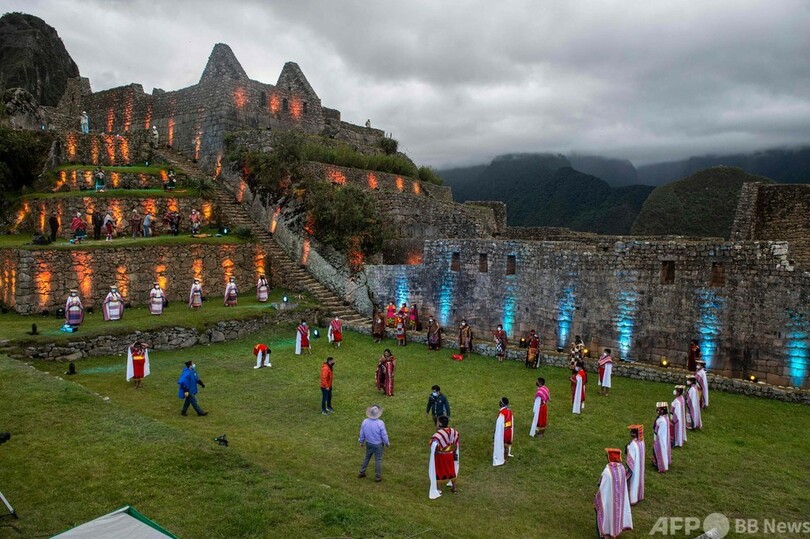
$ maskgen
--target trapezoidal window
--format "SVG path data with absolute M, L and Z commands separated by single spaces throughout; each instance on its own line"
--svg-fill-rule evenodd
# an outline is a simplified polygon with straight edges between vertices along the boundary
M 308 112 L 308 105 L 306 101 L 304 101 L 302 106 L 302 110 L 303 114 L 309 113 Z
M 260 99 L 258 103 L 258 106 L 260 110 L 264 109 L 267 105 L 267 97 L 266 92 L 262 91 L 260 95 Z
M 723 262 L 712 262 L 712 268 L 711 275 L 710 286 L 715 287 L 724 287 L 726 283 L 725 268 Z
M 457 272 L 460 271 L 460 253 L 456 252 L 454 252 L 453 254 L 452 252 L 451 263 L 451 271 Z
M 675 261 L 662 261 L 661 265 L 660 276 L 660 284 L 674 284 L 675 276 Z
M 506 275 L 515 275 L 516 271 L 516 255 L 507 255 Z
M 479 272 L 488 272 L 488 257 L 486 253 L 483 253 L 479 254 Z
M 289 109 L 289 102 L 287 98 L 283 98 L 282 103 L 282 111 L 287 112 Z

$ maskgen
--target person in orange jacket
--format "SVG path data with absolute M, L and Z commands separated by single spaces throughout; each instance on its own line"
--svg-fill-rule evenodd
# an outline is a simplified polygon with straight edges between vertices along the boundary
M 329 356 L 321 367 L 321 375 L 320 384 L 322 395 L 322 414 L 327 415 L 334 411 L 331 405 L 333 377 L 333 369 L 335 361 L 333 357 Z

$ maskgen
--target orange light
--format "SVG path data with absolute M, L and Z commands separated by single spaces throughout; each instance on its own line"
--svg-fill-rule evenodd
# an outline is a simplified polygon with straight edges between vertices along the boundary
M 67 180 L 67 174 L 65 170 L 60 170 L 59 173 L 58 178 L 56 184 L 53 191 L 57 191 L 65 184 Z
M 423 260 L 423 255 L 422 251 L 414 251 L 409 254 L 407 260 L 407 265 L 415 265 L 422 264 Z
M 275 233 L 277 227 L 278 219 L 280 215 L 281 211 L 281 207 L 279 205 L 274 211 L 273 215 L 271 218 L 270 229 L 268 230 L 272 233 Z
M 221 158 L 222 160 L 222 155 L 218 153 L 217 157 L 215 170 L 214 177 L 215 179 L 220 177 L 222 169 Z
M 167 141 L 169 146 L 173 146 L 174 130 L 175 125 L 175 121 L 173 117 L 170 117 L 167 122 L 167 128 L 168 132 L 167 137 Z
M 232 259 L 228 257 L 222 259 L 221 265 L 223 269 L 223 284 L 227 284 L 229 282 L 230 278 L 234 276 L 234 267 L 235 265 Z
M 115 137 L 112 135 L 106 134 L 108 135 L 102 135 L 105 145 L 109 165 L 114 165 L 116 161 L 115 146 Z
M 275 114 L 279 112 L 281 102 L 280 97 L 276 94 L 271 94 L 269 98 L 268 108 L 271 113 Z
M 147 175 L 143 173 L 139 173 L 138 176 L 138 182 L 140 187 L 143 188 L 147 188 L 149 185 L 149 179 Z
M 46 218 L 47 208 L 44 202 L 40 202 L 39 207 L 39 230 L 45 235 L 45 224 Z
M 91 160 L 92 164 L 97 165 L 99 162 L 99 142 L 97 137 L 93 136 L 91 140 Z
M 192 266 L 194 278 L 199 280 L 202 285 L 203 281 L 203 260 L 199 258 L 196 258 L 193 263 Z
M 301 265 L 307 265 L 310 251 L 310 242 L 308 239 L 303 241 L 301 257 Z
M 156 204 L 155 199 L 149 198 L 149 199 L 143 199 L 144 209 L 145 212 L 150 213 L 154 216 L 156 216 Z
M 414 194 L 419 195 L 421 194 L 421 188 L 419 184 L 419 183 L 414 181 L 413 184 L 413 190 Z
M 201 209 L 203 216 L 206 221 L 210 221 L 212 214 L 213 209 L 212 204 L 211 202 L 204 202 L 201 207 Z
M 127 270 L 125 265 L 117 265 L 117 272 L 116 279 L 119 292 L 122 296 L 122 297 L 126 298 L 128 294 L 128 289 L 129 279 L 127 274 Z
M 260 275 L 265 274 L 266 276 L 266 256 L 264 251 L 258 244 L 255 248 L 255 260 L 256 280 Z
M 398 191 L 402 192 L 404 188 L 404 182 L 402 177 L 397 175 L 396 180 L 396 187 Z
M 240 180 L 240 183 L 235 194 L 235 196 L 236 200 L 240 203 L 242 203 L 244 198 L 245 192 L 247 188 L 247 184 L 244 180 Z
M 164 183 L 168 181 L 168 175 L 166 170 L 165 169 L 160 171 L 160 175 L 161 179 Z
M 69 161 L 74 161 L 76 157 L 77 143 L 77 136 L 73 133 L 67 134 L 66 141 L 68 157 Z
M 350 244 L 350 248 L 347 255 L 349 266 L 352 272 L 358 272 L 363 263 L 364 257 L 360 249 L 360 241 L 358 237 L 352 237 Z
M 131 119 L 133 108 L 133 96 L 132 92 L 128 92 L 125 97 L 123 110 L 124 114 L 124 126 L 123 128 L 125 132 L 130 130 L 131 123 Z
M 304 225 L 304 229 L 309 235 L 314 235 L 315 231 L 315 218 L 312 213 L 308 213 L 306 221 Z
M 94 187 L 93 173 L 89 170 L 86 170 L 82 172 L 82 176 L 83 180 L 86 185 L 86 186 L 91 188 Z
M 346 176 L 342 172 L 330 166 L 327 170 L 327 177 L 330 182 L 337 185 L 345 185 L 347 181 Z
M 303 112 L 303 103 L 301 99 L 297 96 L 293 96 L 290 101 L 290 114 L 294 120 L 300 120 Z
M 15 258 L 7 257 L 3 262 L 3 268 L 1 273 L 0 271 L 0 290 L 2 290 L 3 296 L 3 304 L 10 306 L 16 304 L 15 298 L 16 292 L 16 268 L 17 262 Z
M 113 200 L 109 202 L 108 207 L 111 212 L 116 224 L 116 226 L 120 228 L 123 227 L 124 219 L 124 212 L 121 206 L 120 200 Z
M 201 144 L 201 140 L 203 133 L 202 129 L 199 129 L 195 135 L 194 146 L 195 148 L 194 153 L 194 157 L 197 161 L 199 158 Z
M 93 303 L 92 293 L 93 291 L 93 274 L 94 262 L 92 253 L 87 251 L 72 251 L 71 256 L 72 262 L 79 286 L 82 301 L 86 303 Z
M 378 187 L 378 181 L 376 175 L 372 173 L 368 173 L 368 176 L 367 174 L 369 188 L 372 190 L 376 190 Z
M 159 285 L 165 292 L 167 289 L 167 277 L 165 276 L 166 266 L 165 264 L 159 264 L 155 266 L 155 281 L 157 281 Z
M 126 137 L 119 137 L 119 153 L 121 157 L 122 164 L 129 164 L 129 154 L 128 141 Z
M 151 101 L 147 103 L 147 104 L 144 123 L 144 129 L 148 129 L 151 127 L 152 109 L 152 103 Z
M 15 220 L 12 228 L 15 229 L 19 227 L 23 221 L 30 211 L 30 202 L 26 200 L 23 203 L 23 207 L 19 210 Z
M 111 186 L 114 188 L 118 188 L 120 183 L 120 177 L 119 173 L 115 172 L 112 172 L 110 176 L 111 176 Z
M 244 88 L 240 87 L 236 87 L 233 91 L 233 95 L 234 103 L 237 109 L 243 109 L 247 103 L 247 99 L 246 94 Z
M 106 122 L 107 128 L 107 133 L 112 133 L 114 128 L 115 116 L 114 110 L 111 105 L 107 110 Z
M 167 199 L 167 208 L 168 210 L 173 212 L 178 211 L 178 206 L 177 199 L 173 198 L 169 198 L 171 199 Z
M 51 291 L 52 275 L 48 263 L 38 259 L 38 269 L 34 278 L 35 292 L 37 296 L 39 309 L 44 310 L 49 306 L 51 297 Z

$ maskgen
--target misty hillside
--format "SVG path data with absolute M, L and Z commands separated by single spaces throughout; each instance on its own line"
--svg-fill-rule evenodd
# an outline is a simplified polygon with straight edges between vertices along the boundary
M 792 149 L 773 149 L 756 152 L 726 155 L 711 155 L 690 157 L 689 159 L 645 165 L 637 168 L 639 182 L 648 185 L 663 185 L 711 167 L 722 166 L 739 168 L 750 174 L 769 177 L 778 183 L 810 183 L 810 146 Z
M 740 168 L 728 167 L 713 167 L 693 174 L 688 177 L 657 188 L 649 195 L 632 227 L 632 233 L 638 235 L 673 235 L 729 237 L 739 196 L 743 183 L 750 182 L 760 182 L 773 183 L 769 178 L 749 174 Z
M 613 188 L 600 178 L 575 170 L 566 156 L 550 154 L 511 154 L 497 157 L 488 166 L 438 171 L 447 186 L 452 187 L 455 200 L 501 200 L 507 204 L 507 221 L 510 226 L 553 226 L 609 234 L 628 234 L 643 203 L 653 188 L 639 185 L 619 188 Z
M 627 159 L 616 159 L 593 155 L 571 154 L 566 156 L 573 168 L 581 172 L 595 176 L 603 180 L 613 187 L 619 187 L 632 185 L 636 185 L 640 183 L 636 168 L 632 162 Z

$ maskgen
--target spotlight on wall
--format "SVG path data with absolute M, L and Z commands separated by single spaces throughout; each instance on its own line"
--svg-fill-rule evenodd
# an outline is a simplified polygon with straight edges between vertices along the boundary
M 283 296 L 282 300 L 285 304 L 289 302 L 289 300 L 288 296 L 284 295 L 286 296 Z
M 41 315 L 43 318 L 48 317 L 50 313 L 49 310 L 45 309 L 41 311 Z
M 589 349 L 585 348 L 584 348 L 582 352 L 584 357 L 590 357 L 590 353 Z
M 313 337 L 316 339 L 318 339 L 320 336 L 319 330 L 318 329 L 314 329 L 313 332 Z
M 519 343 L 520 348 L 527 348 L 527 343 L 525 338 L 521 338 L 520 341 L 520 345 Z
M 662 356 L 659 364 L 660 366 L 661 367 L 666 368 L 669 366 L 669 362 L 667 358 Z
M 557 347 L 556 350 L 558 353 L 562 353 L 563 351 L 563 347 Z
M 754 375 L 753 374 L 748 377 L 748 380 L 753 383 L 757 383 L 758 382 L 758 378 Z
M 63 318 L 65 314 L 65 312 L 64 308 L 57 308 L 55 316 L 58 318 Z

